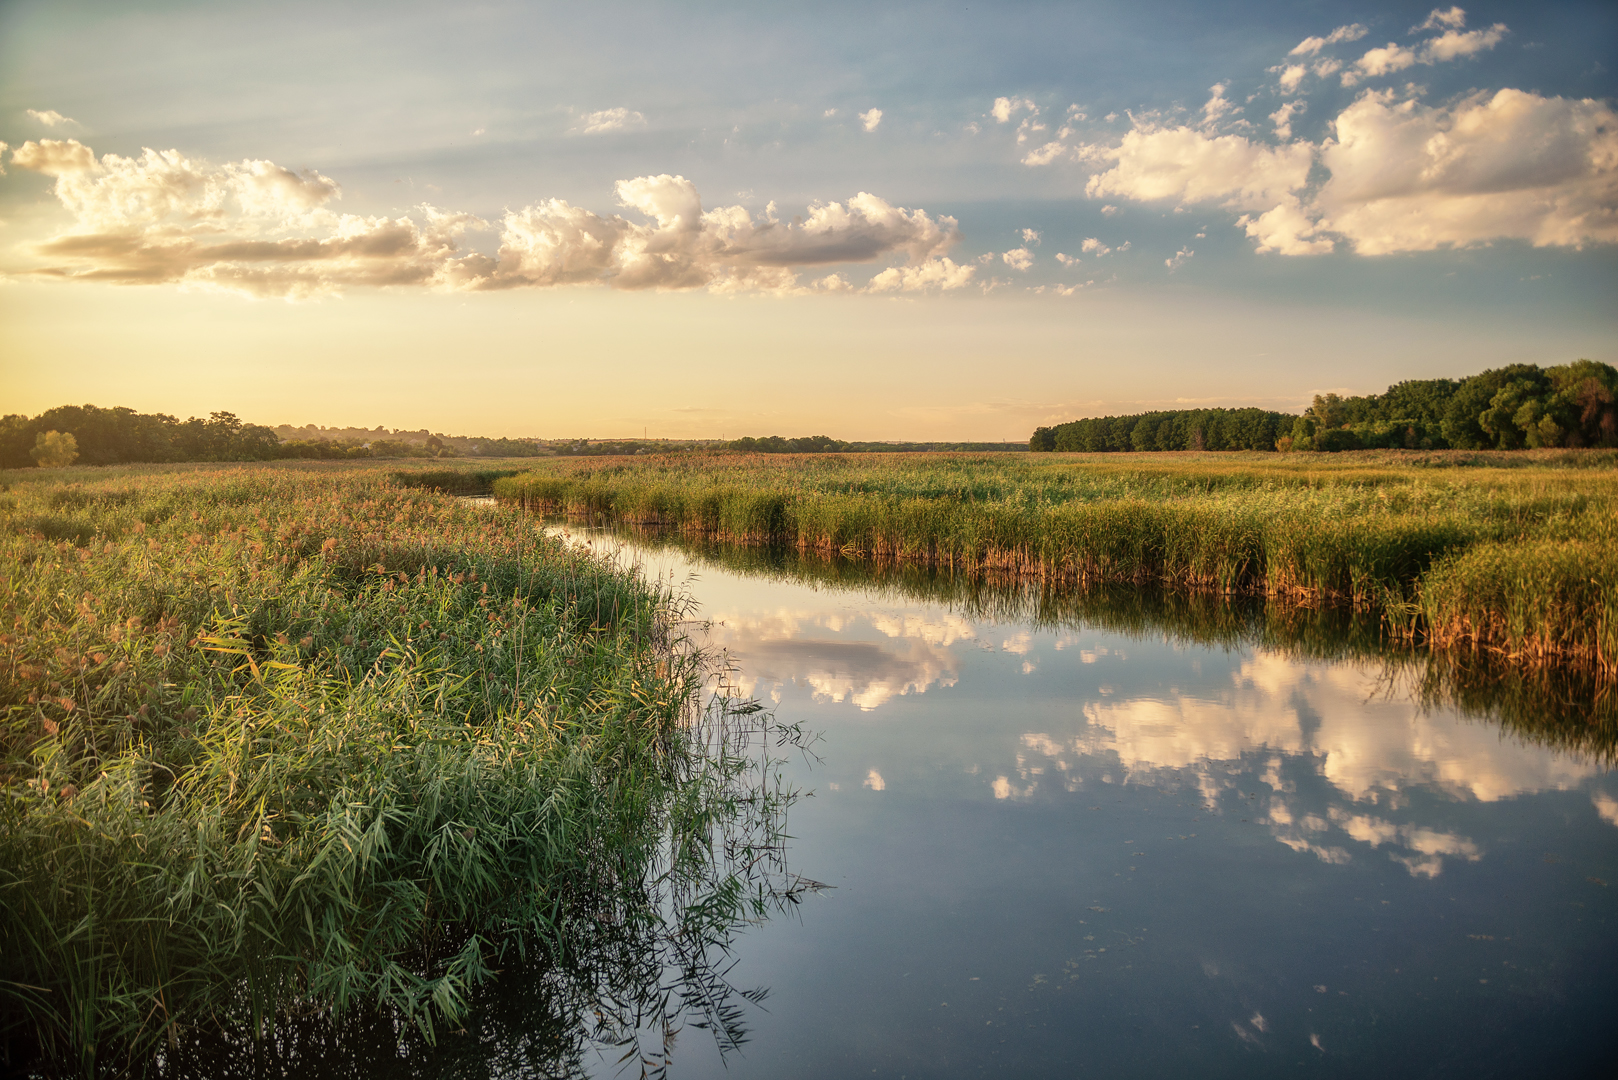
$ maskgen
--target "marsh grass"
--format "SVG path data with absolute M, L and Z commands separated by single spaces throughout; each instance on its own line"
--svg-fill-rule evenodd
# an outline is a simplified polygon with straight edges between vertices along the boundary
M 1389 633 L 1444 649 L 1482 649 L 1522 662 L 1582 665 L 1609 680 L 1618 676 L 1614 615 L 1618 589 L 1618 455 L 1607 451 L 1491 453 L 1377 451 L 1342 455 L 1204 454 L 1104 455 L 713 455 L 592 462 L 554 461 L 493 482 L 495 496 L 534 510 L 672 528 L 689 535 L 745 544 L 783 544 L 806 551 L 921 563 L 977 573 L 1005 572 L 1052 583 L 1091 586 L 1115 583 L 1362 607 L 1380 614 Z
M 685 614 L 682 599 L 627 570 L 546 537 L 528 518 L 403 485 L 379 470 L 239 468 L 67 471 L 60 480 L 16 477 L 0 501 L 0 787 L 0 995 L 7 1061 L 87 1074 L 178 1059 L 199 1033 L 266 1039 L 291 1015 L 388 1017 L 428 1042 L 465 1021 L 471 997 L 502 965 L 541 962 L 557 972 L 586 971 L 606 925 L 623 941 L 664 933 L 700 952 L 738 919 L 758 915 L 793 891 L 763 870 L 779 867 L 778 822 L 789 796 L 758 777 L 757 724 L 735 724 L 733 702 L 698 709 L 711 661 L 671 636 Z

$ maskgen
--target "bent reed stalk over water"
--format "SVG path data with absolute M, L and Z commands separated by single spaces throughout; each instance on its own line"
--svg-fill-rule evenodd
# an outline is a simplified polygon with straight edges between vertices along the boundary
M 238 468 L 226 470 L 102 470 L 29 478 L 1 494 L 0 777 L 0 1004 L 5 1060 L 60 1071 L 137 1070 L 209 1030 L 263 1036 L 287 1015 L 381 1010 L 431 1038 L 467 1016 L 469 996 L 502 965 L 529 958 L 563 971 L 585 968 L 600 926 L 640 939 L 663 927 L 698 955 L 782 899 L 779 831 L 790 794 L 770 785 L 729 702 L 698 708 L 713 673 L 711 659 L 671 635 L 686 613 L 681 600 L 630 571 L 544 535 L 530 518 L 399 485 L 382 472 Z
M 808 551 L 921 562 L 973 572 L 1005 571 L 1056 583 L 1127 583 L 1260 596 L 1301 603 L 1345 603 L 1376 610 L 1393 636 L 1443 649 L 1483 649 L 1527 663 L 1586 667 L 1608 681 L 1618 676 L 1618 459 L 1613 451 L 1419 452 L 1376 451 L 1338 455 L 1329 461 L 1251 454 L 1058 455 L 752 456 L 721 455 L 594 462 L 554 461 L 493 482 L 495 496 L 533 509 L 674 528 L 686 534 L 746 544 L 780 543 Z

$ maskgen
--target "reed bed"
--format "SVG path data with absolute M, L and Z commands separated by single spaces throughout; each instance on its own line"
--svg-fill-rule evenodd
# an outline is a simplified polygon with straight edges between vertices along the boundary
M 596 927 L 657 928 L 677 909 L 691 912 L 697 946 L 721 938 L 726 921 L 761 912 L 772 887 L 746 872 L 774 851 L 783 798 L 751 775 L 756 753 L 725 735 L 724 715 L 696 710 L 710 661 L 669 636 L 683 614 L 680 598 L 579 549 L 565 548 L 524 516 L 401 485 L 383 471 L 241 468 L 98 471 L 15 480 L 0 498 L 0 1010 L 6 1063 L 88 1074 L 176 1057 L 196 1033 L 229 1029 L 264 1037 L 289 1015 L 391 1015 L 427 1039 L 466 1018 L 469 998 L 500 964 L 535 958 L 565 971 Z
M 1495 651 L 1478 649 L 1410 650 L 1386 633 L 1383 613 L 1351 606 L 1273 603 L 1257 596 L 1106 584 L 1083 588 L 1061 587 L 1009 573 L 968 574 L 912 561 L 856 559 L 781 548 L 687 540 L 668 532 L 653 534 L 626 526 L 636 544 L 678 544 L 688 555 L 732 572 L 861 593 L 877 599 L 941 604 L 972 619 L 1021 624 L 1052 632 L 1095 627 L 1136 638 L 1228 649 L 1261 648 L 1300 661 L 1350 662 L 1371 668 L 1387 692 L 1406 694 L 1428 707 L 1454 709 L 1469 718 L 1498 724 L 1518 738 L 1582 754 L 1607 767 L 1618 761 L 1618 688 L 1590 667 L 1561 664 L 1525 665 Z
M 1491 453 L 1379 451 L 1336 455 L 1212 454 L 1086 455 L 687 455 L 599 462 L 550 461 L 492 483 L 496 497 L 534 510 L 669 527 L 689 536 L 922 563 L 973 572 L 1008 572 L 1053 583 L 1092 585 L 1120 583 L 1363 607 L 1384 614 L 1389 632 L 1441 648 L 1485 649 L 1527 662 L 1583 665 L 1610 679 L 1618 676 L 1618 648 L 1612 615 L 1618 594 L 1618 455 L 1607 450 Z

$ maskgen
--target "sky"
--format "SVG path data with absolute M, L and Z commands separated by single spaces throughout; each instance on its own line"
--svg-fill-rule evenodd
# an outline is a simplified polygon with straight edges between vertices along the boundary
M 198 416 L 225 409 L 251 422 L 406 428 L 491 436 L 708 438 L 816 433 L 847 439 L 1014 440 L 1063 419 L 1168 408 L 1257 406 L 1298 411 L 1318 392 L 1374 393 L 1401 379 L 1464 375 L 1512 362 L 1618 361 L 1618 7 L 1608 3 L 1466 5 L 1248 2 L 734 4 L 88 3 L 0 1 L 0 411 L 32 414 L 71 402 Z

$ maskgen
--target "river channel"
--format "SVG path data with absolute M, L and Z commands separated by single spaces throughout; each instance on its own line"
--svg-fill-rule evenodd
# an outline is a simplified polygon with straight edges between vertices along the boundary
M 740 935 L 728 981 L 769 990 L 744 1016 L 747 1042 L 722 1055 L 709 1031 L 688 1025 L 666 1049 L 669 1077 L 1238 1076 L 1604 1075 L 1618 1042 L 1618 778 L 1606 766 L 1611 748 L 1521 722 L 1522 700 L 1502 708 L 1483 691 L 1443 693 L 1399 663 L 1350 645 L 1358 624 L 1321 615 L 1289 635 L 1250 611 L 1072 603 L 1019 590 L 756 550 L 702 549 L 574 528 L 571 535 L 693 592 L 710 646 L 728 652 L 738 688 L 821 737 L 784 767 L 803 796 L 789 812 L 791 868 L 831 887 Z M 1580 690 L 1537 698 L 1577 729 Z M 603 1077 L 621 1069 L 614 1051 L 589 1067 Z

